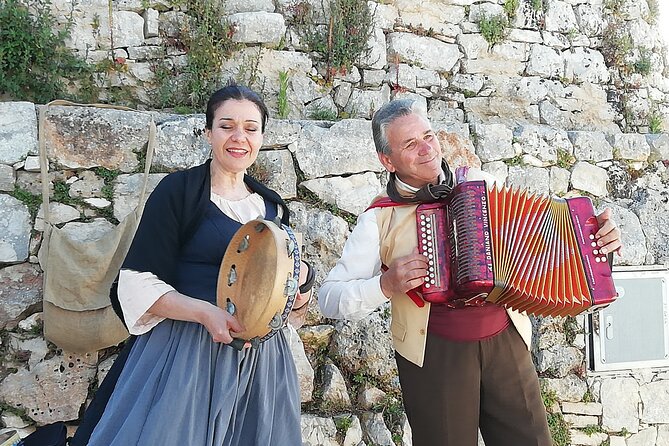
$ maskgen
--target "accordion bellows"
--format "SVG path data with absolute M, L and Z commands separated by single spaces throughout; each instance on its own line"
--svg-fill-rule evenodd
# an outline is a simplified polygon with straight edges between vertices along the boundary
M 600 253 L 593 236 L 599 229 L 590 198 L 584 197 L 565 199 L 530 193 L 526 190 L 503 187 L 487 188 L 485 181 L 469 181 L 458 184 L 443 202 L 419 205 L 416 214 L 420 252 L 427 256 L 429 263 L 428 274 L 421 290 L 424 299 L 430 302 L 455 306 L 472 305 L 491 302 L 531 314 L 557 316 L 576 315 L 586 310 L 607 306 L 617 297 L 606 256 Z

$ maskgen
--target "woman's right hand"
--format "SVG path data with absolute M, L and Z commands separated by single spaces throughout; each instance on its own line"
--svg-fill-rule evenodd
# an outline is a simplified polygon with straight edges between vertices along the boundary
M 234 316 L 225 310 L 215 305 L 210 304 L 210 307 L 203 311 L 200 323 L 205 327 L 212 337 L 212 341 L 228 344 L 232 342 L 234 334 L 244 331 L 244 329 Z
M 228 344 L 232 342 L 235 334 L 244 331 L 244 328 L 235 317 L 225 310 L 216 305 L 203 300 L 193 298 L 182 294 L 174 290 L 166 293 L 159 298 L 148 310 L 150 313 L 160 317 L 199 323 L 205 327 L 212 337 L 212 341 Z

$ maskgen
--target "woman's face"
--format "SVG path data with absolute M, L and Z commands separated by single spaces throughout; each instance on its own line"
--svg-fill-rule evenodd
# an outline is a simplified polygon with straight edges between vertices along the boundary
M 212 148 L 212 163 L 218 169 L 234 174 L 244 172 L 256 159 L 263 141 L 261 112 L 253 102 L 246 100 L 237 100 L 229 99 L 219 105 L 215 112 L 211 129 L 207 129 L 206 134 Z

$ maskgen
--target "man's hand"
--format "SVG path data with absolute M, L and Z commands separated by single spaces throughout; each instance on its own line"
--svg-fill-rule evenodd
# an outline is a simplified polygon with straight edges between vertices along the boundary
M 605 254 L 616 252 L 620 255 L 620 250 L 622 247 L 622 243 L 620 239 L 621 233 L 614 220 L 611 218 L 612 212 L 610 208 L 606 208 L 603 212 L 598 215 L 597 218 L 600 227 L 599 231 L 595 234 L 595 238 L 599 247 L 601 252 Z
M 390 298 L 393 294 L 400 294 L 417 287 L 424 282 L 424 278 L 427 274 L 428 263 L 427 258 L 423 255 L 418 253 L 417 248 L 415 252 L 409 255 L 395 259 L 388 268 L 381 276 L 380 282 L 382 291 L 386 297 Z

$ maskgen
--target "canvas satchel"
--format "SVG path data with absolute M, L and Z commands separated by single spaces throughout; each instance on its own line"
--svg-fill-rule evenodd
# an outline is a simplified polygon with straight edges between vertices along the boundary
M 72 105 L 90 107 L 111 108 L 132 111 L 136 110 L 102 104 L 76 104 L 64 101 L 54 101 L 39 109 L 39 145 L 43 203 L 44 232 L 38 260 L 43 271 L 43 313 L 45 338 L 64 350 L 76 353 L 86 353 L 116 345 L 130 336 L 123 323 L 113 311 L 110 300 L 110 290 L 130 246 L 144 207 L 149 173 L 154 151 L 156 135 L 156 127 L 152 118 L 149 127 L 149 135 L 143 180 L 138 205 L 124 220 L 110 230 L 89 239 L 78 238 L 68 227 L 58 228 L 51 222 L 49 212 L 49 184 L 48 173 L 49 167 L 46 150 L 45 132 L 46 110 L 50 105 Z

